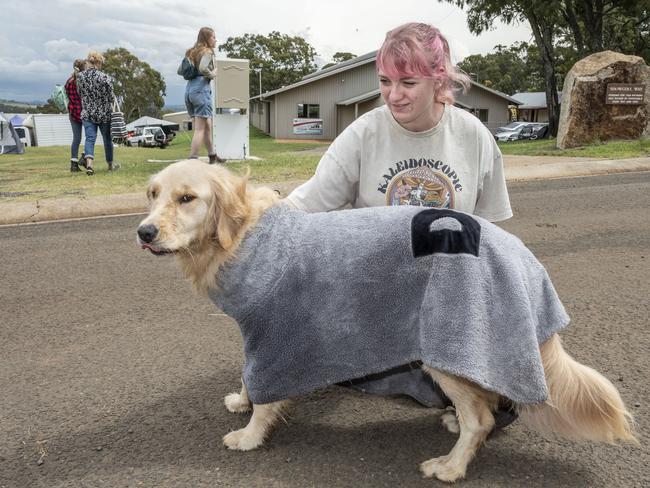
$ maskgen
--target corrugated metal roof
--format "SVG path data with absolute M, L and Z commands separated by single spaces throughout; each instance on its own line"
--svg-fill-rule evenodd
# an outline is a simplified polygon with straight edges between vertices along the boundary
M 520 92 L 511 96 L 520 102 L 519 109 L 538 109 L 547 107 L 546 96 L 546 92 Z M 558 101 L 561 102 L 562 93 L 558 91 Z
M 310 79 L 322 75 L 326 75 L 334 71 L 337 71 L 342 68 L 346 68 L 352 65 L 364 64 L 363 61 L 370 61 L 375 59 L 378 51 L 376 50 L 371 52 L 337 64 L 333 66 L 312 73 L 304 76 L 302 80 Z
M 348 106 L 356 103 L 360 103 L 377 97 L 380 95 L 380 89 L 376 89 L 365 93 L 345 100 L 339 102 L 335 105 L 344 106 Z
M 377 50 L 372 52 L 338 64 L 324 70 L 320 70 L 305 76 L 299 82 L 250 98 L 252 100 L 271 97 L 279 93 L 299 87 L 320 79 L 347 71 L 352 68 L 374 62 Z

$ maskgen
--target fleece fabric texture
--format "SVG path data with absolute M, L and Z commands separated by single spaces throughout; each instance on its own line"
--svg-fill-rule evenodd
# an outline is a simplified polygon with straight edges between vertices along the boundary
M 245 360 L 243 379 L 253 403 L 262 404 L 297 396 L 327 386 L 379 373 L 417 361 L 472 381 L 515 402 L 533 404 L 545 401 L 548 394 L 538 345 L 569 323 L 568 317 L 544 268 L 519 239 L 485 220 L 461 212 L 406 206 L 364 208 L 322 213 L 305 213 L 281 204 L 268 210 L 244 239 L 235 258 L 220 270 L 217 288 L 209 293 L 214 303 L 238 322 L 244 340 Z

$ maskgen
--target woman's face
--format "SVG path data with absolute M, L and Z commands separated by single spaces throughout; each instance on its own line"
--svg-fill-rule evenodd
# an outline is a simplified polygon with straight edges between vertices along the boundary
M 436 82 L 432 79 L 414 76 L 405 78 L 392 79 L 380 71 L 378 75 L 382 97 L 390 110 L 395 120 L 403 127 L 408 130 L 417 132 L 427 130 L 434 126 L 436 122 L 436 111 L 434 98 Z
M 215 48 L 217 40 L 216 39 L 216 35 L 213 33 L 209 36 L 208 43 L 211 48 Z

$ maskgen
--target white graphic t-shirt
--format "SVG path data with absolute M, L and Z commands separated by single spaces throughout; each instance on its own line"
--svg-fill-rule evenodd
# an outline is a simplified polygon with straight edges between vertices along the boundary
M 489 131 L 476 117 L 452 105 L 446 105 L 441 121 L 432 129 L 422 132 L 412 132 L 403 128 L 395 121 L 386 105 L 365 114 L 348 126 L 332 144 L 320 162 L 313 177 L 291 193 L 286 199 L 295 207 L 311 212 L 327 211 L 341 208 L 349 204 L 356 208 L 389 205 L 409 205 L 459 210 L 480 216 L 491 221 L 504 220 L 512 216 L 504 175 L 502 155 Z

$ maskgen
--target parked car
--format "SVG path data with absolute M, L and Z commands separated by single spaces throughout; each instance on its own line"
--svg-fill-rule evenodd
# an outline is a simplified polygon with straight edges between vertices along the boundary
M 141 127 L 136 129 L 135 133 L 127 138 L 126 143 L 127 146 L 149 147 L 157 147 L 164 148 L 169 144 L 169 140 L 161 127 L 155 126 L 150 126 L 146 127 Z
M 526 122 L 512 122 L 506 126 L 498 127 L 494 135 L 495 140 L 505 142 L 511 141 L 515 141 L 519 139 L 519 134 L 524 127 L 529 124 Z
M 506 132 L 510 132 L 519 130 L 529 123 L 530 122 L 522 121 L 514 121 L 504 126 L 498 127 L 495 133 Z
M 532 140 L 541 139 L 547 136 L 548 132 L 548 123 L 532 123 L 534 124 L 529 124 L 522 129 L 519 134 L 519 140 L 526 139 Z
M 505 142 L 515 141 L 523 139 L 536 139 L 544 137 L 547 133 L 548 129 L 548 123 L 513 122 L 505 126 L 498 128 L 494 136 L 495 140 Z

